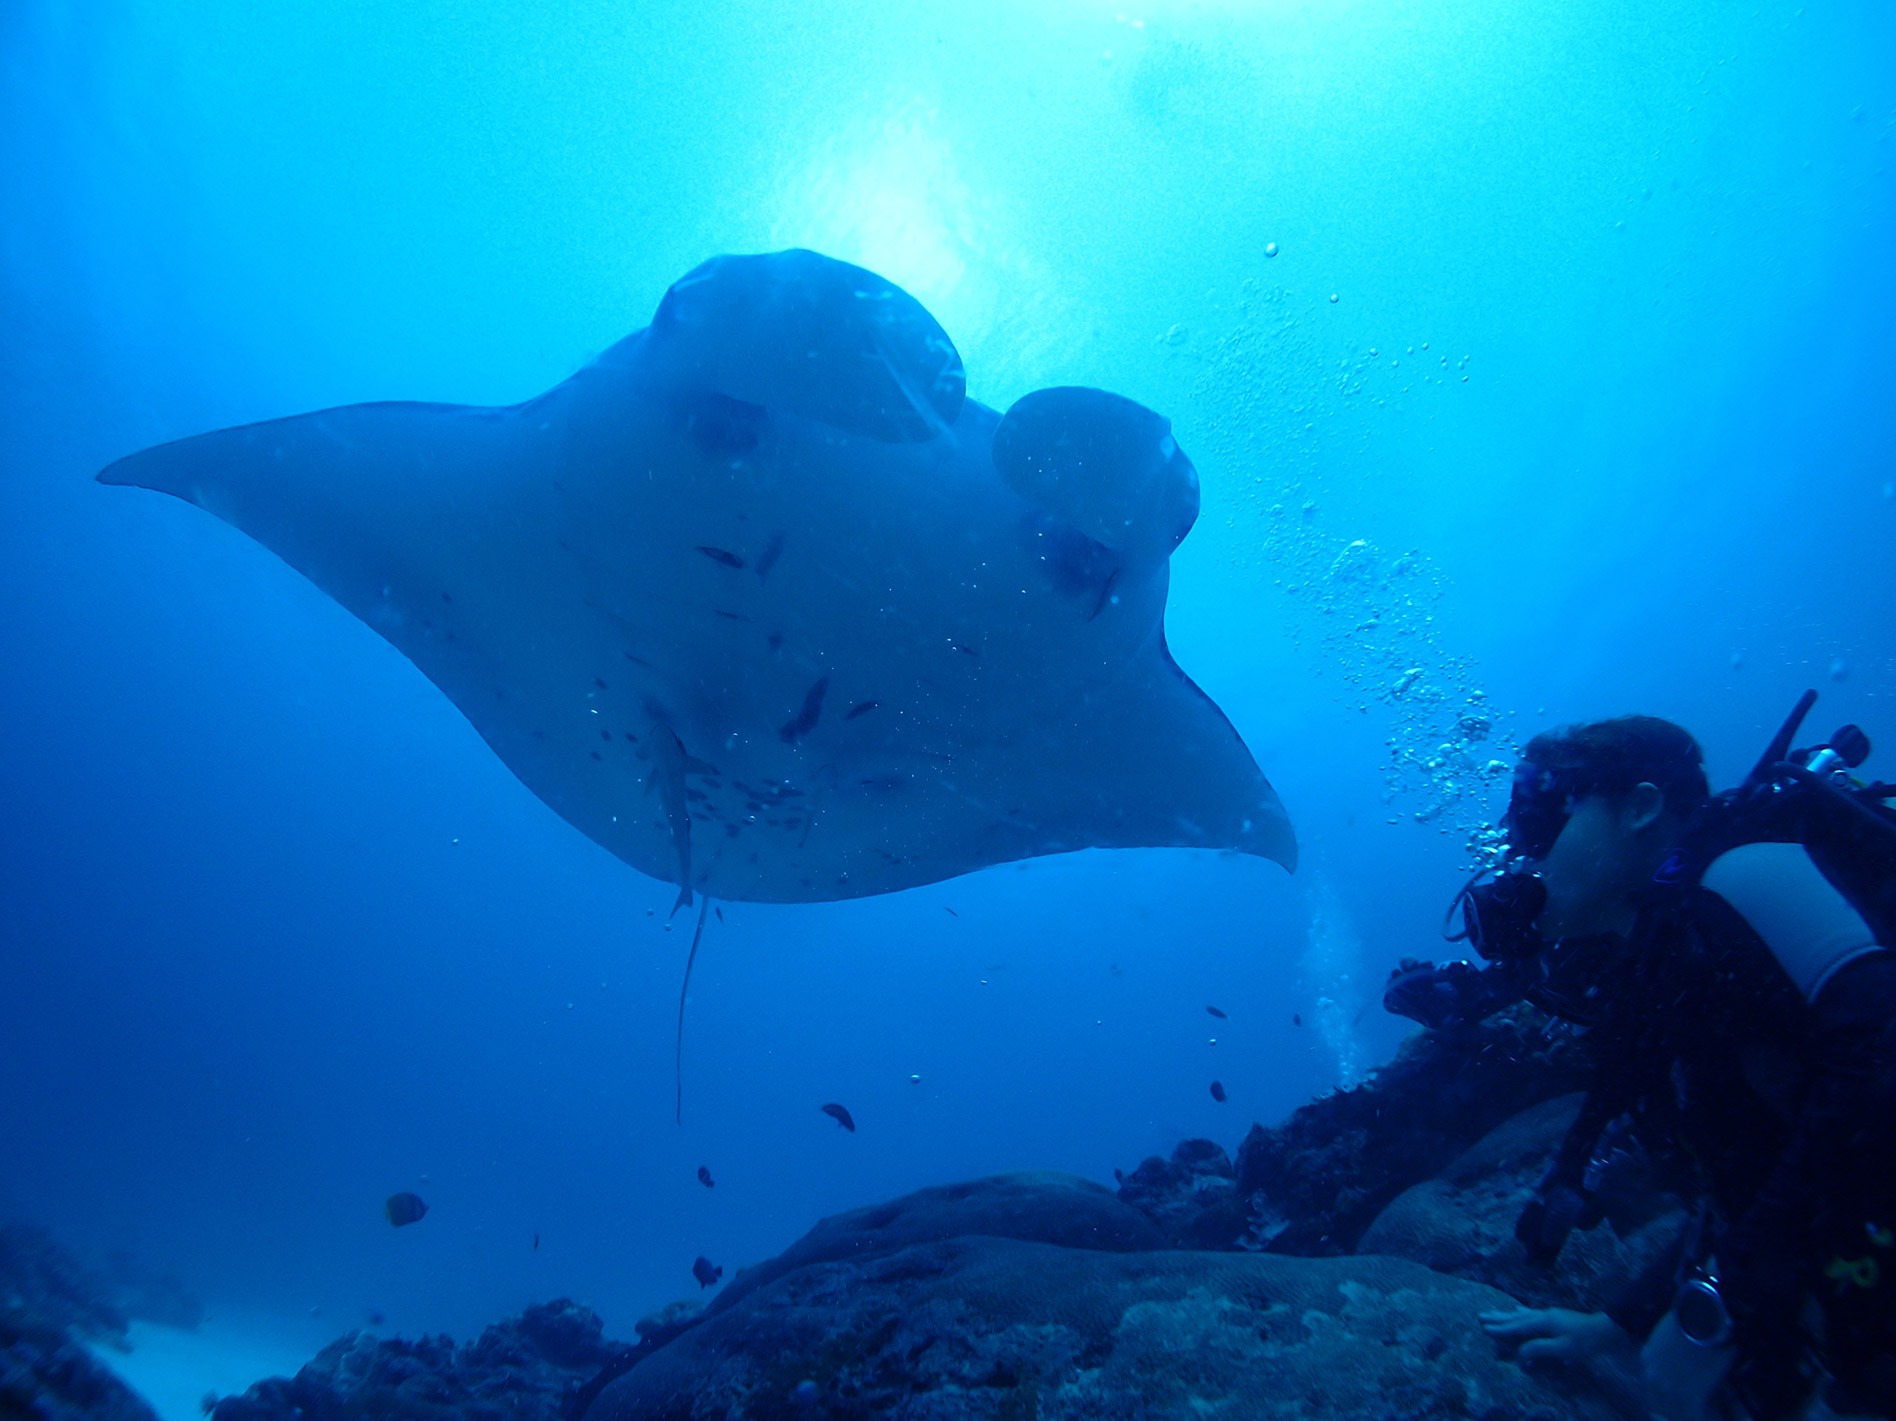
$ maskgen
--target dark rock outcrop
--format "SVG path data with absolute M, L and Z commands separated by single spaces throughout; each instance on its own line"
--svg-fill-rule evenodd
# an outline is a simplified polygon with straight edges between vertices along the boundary
M 487 1328 L 478 1340 L 457 1348 L 445 1334 L 411 1341 L 355 1332 L 332 1343 L 292 1378 L 270 1378 L 216 1404 L 212 1421 L 558 1421 L 588 1382 L 627 1350 L 605 1339 L 599 1317 L 566 1299 L 527 1308 L 521 1316 Z
M 1398 1193 L 1433 1176 L 1497 1125 L 1545 1099 L 1583 1089 L 1589 1072 L 1584 1054 L 1565 1031 L 1547 1032 L 1548 1017 L 1522 1003 L 1464 1032 L 1419 1031 L 1360 1086 L 1330 1094 L 1301 1107 L 1278 1127 L 1253 1126 L 1238 1148 L 1231 1187 L 1208 1186 L 1205 1173 L 1188 1161 L 1149 1159 L 1122 1181 L 1121 1198 L 1145 1211 L 1178 1245 L 1249 1249 L 1308 1256 L 1354 1253 L 1361 1234 Z
M 795 1270 L 820 1262 L 871 1258 L 922 1242 L 976 1234 L 1031 1241 L 1077 1249 L 1125 1252 L 1166 1247 L 1166 1239 L 1148 1217 L 1093 1181 L 1056 1171 L 1033 1171 L 1000 1175 L 917 1191 L 886 1203 L 825 1218 L 777 1257 L 739 1272 L 704 1312 L 709 1317 L 733 1306 L 751 1292 Z
M 1609 1303 L 1649 1260 L 1669 1247 L 1686 1221 L 1683 1206 L 1662 1192 L 1636 1201 L 1630 1188 L 1619 1191 L 1624 1205 L 1593 1229 L 1571 1234 L 1554 1268 L 1532 1264 L 1514 1234 L 1515 1223 L 1578 1111 L 1580 1096 L 1571 1094 L 1541 1103 L 1499 1126 L 1433 1178 L 1411 1187 L 1390 1203 L 1360 1238 L 1357 1251 L 1409 1258 L 1439 1271 L 1488 1283 L 1528 1304 L 1597 1310 Z
M 37 1324 L 85 1338 L 123 1342 L 130 1318 L 115 1298 L 113 1284 L 103 1273 L 86 1265 L 43 1230 L 25 1225 L 0 1225 L 0 1309 Z
M 156 1415 L 144 1401 L 99 1362 L 63 1328 L 29 1318 L 20 1310 L 0 1310 L 0 1418 L 36 1421 L 157 1421 Z
M 0 1307 L 84 1339 L 123 1343 L 129 1320 L 142 1319 L 184 1329 L 195 1328 L 203 1319 L 203 1305 L 173 1276 L 152 1270 L 124 1249 L 109 1254 L 100 1265 L 85 1261 L 41 1229 L 22 1224 L 0 1225 Z
M 1227 1152 L 1213 1141 L 1189 1138 L 1175 1147 L 1170 1158 L 1148 1157 L 1129 1175 L 1121 1176 L 1118 1197 L 1150 1218 L 1164 1235 L 1168 1246 L 1183 1248 L 1228 1248 L 1245 1225 L 1242 1210 L 1234 1208 L 1236 1172 Z
M 1386 1421 L 1516 1421 L 1619 1417 L 1606 1395 L 1580 1382 L 1563 1391 L 1496 1358 L 1494 1346 L 1469 1324 L 1475 1312 L 1507 1301 L 1484 1286 L 1388 1258 L 1300 1259 L 1238 1253 L 1106 1252 L 979 1236 L 920 1244 L 875 1257 L 813 1263 L 784 1273 L 663 1348 L 605 1388 L 587 1421 L 686 1421 L 690 1418 L 912 1418 L 916 1421 L 1005 1418 L 1165 1421 L 1169 1418 L 1308 1416 Z

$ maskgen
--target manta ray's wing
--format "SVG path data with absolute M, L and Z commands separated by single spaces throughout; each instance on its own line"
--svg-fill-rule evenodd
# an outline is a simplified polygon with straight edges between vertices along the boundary
M 1162 636 L 1167 558 L 1197 512 L 1197 479 L 1159 416 L 1102 391 L 1054 390 L 1027 397 L 1002 419 L 964 396 L 959 358 L 925 309 L 878 276 L 804 251 L 710 261 L 670 291 L 653 324 L 547 395 L 511 409 L 369 404 L 219 432 L 132 455 L 99 476 L 192 500 L 263 542 L 393 643 L 445 692 L 520 779 L 563 817 L 642 872 L 723 898 L 802 902 L 890 891 L 1015 858 L 1079 848 L 1182 845 L 1235 849 L 1295 864 L 1295 841 L 1280 803 L 1228 721 L 1171 661 Z

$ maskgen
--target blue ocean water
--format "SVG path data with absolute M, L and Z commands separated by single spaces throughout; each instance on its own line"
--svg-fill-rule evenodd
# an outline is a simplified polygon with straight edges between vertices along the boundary
M 695 1287 L 694 1255 L 735 1267 L 776 1252 L 820 1215 L 981 1172 L 1049 1166 L 1102 1178 L 1190 1135 L 1236 1138 L 1385 1060 L 1403 1033 L 1375 1004 L 1389 963 L 1438 948 L 1440 911 L 1502 784 L 1482 766 L 1545 725 L 1637 709 L 1680 719 L 1703 739 L 1716 782 L 1735 779 L 1806 684 L 1824 692 L 1815 720 L 1896 737 L 1896 185 L 1896 18 L 1885 4 L 1309 0 L 1305 3 L 834 5 L 14 3 L 0 32 L 0 1213 L 173 1270 L 219 1315 L 255 1318 L 310 1349 L 375 1312 L 393 1329 L 468 1332 L 528 1302 L 568 1294 L 600 1309 L 613 1332 Z M 1174 850 L 1093 852 L 1006 866 L 898 895 L 825 905 L 728 904 L 708 929 L 691 991 L 682 1126 L 672 1120 L 673 1021 L 691 924 L 666 918 L 675 891 L 614 860 L 534 799 L 403 657 L 263 548 L 186 504 L 90 481 L 114 457 L 201 430 L 366 399 L 510 403 L 541 391 L 644 322 L 671 281 L 709 255 L 802 245 L 873 268 L 915 293 L 957 341 L 973 397 L 998 408 L 1043 385 L 1102 385 L 1166 413 L 1204 480 L 1201 521 L 1172 560 L 1171 650 L 1240 730 L 1298 826 L 1303 866 Z M 424 1225 L 391 1231 L 380 1203 L 401 1188 L 429 1199 Z M 855 1135 L 817 1110 L 845 1101 Z

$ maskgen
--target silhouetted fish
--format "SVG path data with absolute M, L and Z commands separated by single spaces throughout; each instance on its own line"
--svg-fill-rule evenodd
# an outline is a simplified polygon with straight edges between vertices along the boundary
M 700 1165 L 695 1173 L 700 1183 L 707 1188 L 715 1188 L 715 1183 L 707 1166 Z
M 536 1231 L 533 1236 L 532 1247 L 532 1251 L 537 1251 L 540 1244 L 540 1235 Z
M 829 1103 L 821 1107 L 822 1112 L 836 1120 L 840 1126 L 851 1133 L 855 1132 L 856 1126 L 850 1113 L 844 1106 L 834 1103 Z
M 1228 1019 L 1226 1013 L 1215 1006 L 1207 1005 L 1206 1009 L 1209 1014 L 1218 1019 L 1224 1020 Z
M 1292 1019 L 1293 1025 L 1300 1027 L 1303 1025 L 1300 1013 L 1293 1013 Z
M 1220 1081 L 1214 1080 L 1210 1086 L 1210 1092 L 1214 1100 L 1223 1104 L 1227 1098 L 1225 1089 Z
M 691 1267 L 693 1275 L 703 1288 L 708 1288 L 718 1282 L 723 1272 L 721 1266 L 713 1265 L 706 1257 L 698 1256 Z
M 418 1196 L 411 1192 L 399 1192 L 390 1196 L 385 1202 L 384 1213 L 391 1225 L 398 1228 L 418 1222 L 428 1212 L 428 1205 Z

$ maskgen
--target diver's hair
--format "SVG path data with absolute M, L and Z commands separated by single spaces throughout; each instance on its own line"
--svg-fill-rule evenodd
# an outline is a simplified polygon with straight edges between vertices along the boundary
M 1616 796 L 1625 794 L 1643 781 L 1661 789 L 1668 810 L 1684 819 L 1706 803 L 1710 795 L 1701 748 L 1691 734 L 1673 722 L 1651 716 L 1634 715 L 1563 727 L 1536 736 L 1525 748 L 1524 759 L 1544 769 L 1577 771 L 1584 791 Z

